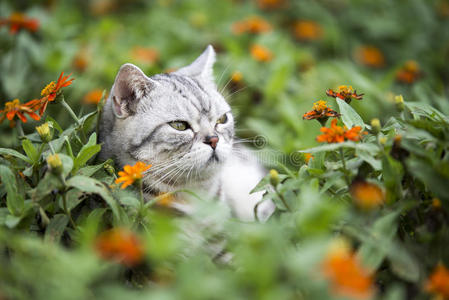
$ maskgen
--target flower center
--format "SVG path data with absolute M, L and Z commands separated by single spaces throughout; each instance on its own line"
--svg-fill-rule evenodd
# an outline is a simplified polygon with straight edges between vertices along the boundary
M 54 92 L 55 86 L 56 88 L 56 83 L 53 81 L 49 83 L 41 92 L 41 96 L 47 96 Z

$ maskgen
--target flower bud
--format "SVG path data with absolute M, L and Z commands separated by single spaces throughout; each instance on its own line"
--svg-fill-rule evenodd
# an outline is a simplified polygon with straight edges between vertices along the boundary
M 36 127 L 36 130 L 40 137 L 43 142 L 46 143 L 50 142 L 52 139 L 52 134 L 49 123 L 47 122 L 41 125 Z
M 387 138 L 386 137 L 382 137 L 379 139 L 379 143 L 382 145 L 385 145 L 387 142 Z
M 371 123 L 372 131 L 374 134 L 378 134 L 380 132 L 381 128 L 381 124 L 379 119 L 375 118 L 371 120 Z
M 49 155 L 47 158 L 47 163 L 51 171 L 56 174 L 61 174 L 63 170 L 62 162 L 58 154 L 53 154 L 55 155 Z
M 270 180 L 271 186 L 272 184 L 275 188 L 278 185 L 279 181 L 279 175 L 277 171 L 273 169 L 271 169 L 269 173 L 270 173 Z
M 111 164 L 107 163 L 103 166 L 104 169 L 109 175 L 113 176 L 115 174 L 115 170 L 113 166 Z
M 403 111 L 405 107 L 404 102 L 403 96 L 402 95 L 398 95 L 394 97 L 395 101 L 395 104 L 398 111 Z

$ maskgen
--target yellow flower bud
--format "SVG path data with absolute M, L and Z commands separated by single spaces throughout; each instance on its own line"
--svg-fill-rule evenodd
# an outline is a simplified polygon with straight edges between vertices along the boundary
M 380 132 L 381 128 L 381 124 L 379 119 L 375 118 L 371 120 L 371 123 L 372 131 L 374 134 L 378 134 Z
M 404 100 L 402 95 L 399 95 L 395 96 L 395 101 L 396 107 L 399 111 L 403 111 L 405 107 L 404 104 Z
M 47 160 L 47 163 L 51 171 L 56 174 L 61 174 L 63 169 L 62 162 L 58 154 L 53 154 L 55 155 L 49 155 L 46 160 Z
M 387 138 L 386 137 L 382 137 L 379 139 L 379 143 L 383 145 L 385 145 L 387 141 Z
M 279 181 L 279 175 L 277 171 L 273 169 L 271 169 L 269 173 L 270 173 L 270 183 L 274 186 L 276 187 L 278 185 Z
M 47 122 L 35 128 L 40 137 L 43 142 L 46 143 L 50 142 L 52 138 L 52 133 L 50 129 L 50 126 L 48 122 Z

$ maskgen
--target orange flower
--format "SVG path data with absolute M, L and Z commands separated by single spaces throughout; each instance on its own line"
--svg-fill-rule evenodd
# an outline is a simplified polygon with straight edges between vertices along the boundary
M 319 39 L 322 37 L 323 33 L 322 27 L 317 23 L 313 21 L 308 21 L 302 20 L 304 21 L 297 21 L 294 25 L 293 31 L 296 38 L 303 41 L 310 41 Z
M 435 209 L 440 209 L 442 205 L 441 202 L 442 201 L 438 198 L 433 198 L 432 201 L 432 207 Z
M 72 75 L 70 74 L 67 76 L 63 76 L 65 72 L 62 72 L 59 77 L 56 83 L 53 81 L 48 84 L 41 92 L 41 94 L 42 98 L 38 101 L 40 101 L 39 106 L 40 106 L 39 110 L 39 114 L 42 116 L 45 111 L 48 104 L 48 102 L 50 102 L 54 101 L 57 96 L 62 88 L 71 85 L 74 79 L 70 79 L 68 78 Z
M 35 32 L 38 30 L 39 26 L 39 21 L 36 19 L 26 17 L 23 13 L 12 13 L 9 18 L 0 19 L 0 26 L 5 25 L 9 26 L 11 35 L 12 34 L 16 34 L 19 30 L 24 29 L 25 29 L 31 32 Z
M 313 120 L 315 119 L 319 121 L 322 126 L 324 126 L 329 117 L 339 117 L 340 115 L 339 113 L 332 109 L 328 107 L 326 101 L 320 100 L 316 102 L 315 102 L 313 106 L 313 110 L 312 110 L 308 112 L 303 115 L 303 119 L 309 120 Z
M 176 201 L 175 196 L 171 193 L 162 193 L 156 198 L 158 199 L 157 204 L 161 206 L 167 207 L 171 207 L 172 203 Z
M 429 292 L 436 295 L 438 299 L 445 299 L 445 300 L 449 299 L 449 270 L 442 264 L 438 264 L 429 278 L 424 288 Z
M 95 245 L 95 249 L 102 259 L 117 261 L 129 267 L 134 266 L 141 262 L 144 257 L 144 248 L 142 243 L 134 233 L 124 228 L 114 228 L 101 234 L 96 240 Z
M 132 49 L 132 58 L 142 63 L 145 63 L 150 65 L 153 64 L 159 60 L 159 51 L 153 48 L 146 48 L 138 46 Z
M 377 48 L 373 46 L 362 46 L 358 48 L 357 48 L 355 53 L 355 57 L 359 63 L 360 63 L 369 67 L 378 68 L 383 67 L 385 64 L 385 59 L 383 53 Z
M 323 272 L 325 277 L 330 281 L 334 292 L 339 295 L 355 299 L 368 299 L 372 297 L 374 293 L 373 278 L 372 273 L 361 265 L 355 254 L 347 243 L 340 240 L 339 242 L 334 244 L 329 251 L 323 263 Z
M 255 44 L 251 46 L 250 51 L 251 54 L 254 59 L 261 62 L 268 62 L 272 60 L 273 58 L 273 53 L 265 47 L 261 45 Z
M 266 10 L 272 9 L 276 9 L 281 7 L 285 5 L 287 1 L 288 0 L 256 0 L 258 5 L 260 9 L 268 9 Z
M 80 72 L 84 72 L 89 64 L 90 56 L 87 49 L 85 48 L 81 48 L 76 54 L 72 62 L 73 67 L 79 71 Z
M 370 210 L 375 208 L 383 204 L 385 200 L 385 196 L 384 192 L 378 185 L 361 180 L 357 180 L 352 183 L 350 189 L 350 193 L 356 205 L 365 210 Z
M 126 165 L 124 167 L 124 171 L 122 171 L 118 172 L 119 178 L 117 178 L 115 182 L 116 184 L 123 183 L 121 187 L 123 189 L 132 184 L 136 181 L 141 180 L 143 175 L 143 172 L 149 169 L 152 165 L 148 165 L 144 163 L 139 161 L 134 166 Z
M 99 89 L 94 89 L 86 94 L 83 99 L 83 102 L 86 104 L 92 104 L 96 105 L 100 102 L 101 98 L 102 100 L 103 90 Z
M 417 80 L 421 75 L 421 74 L 418 63 L 416 61 L 410 60 L 411 61 L 407 61 L 401 69 L 397 71 L 396 76 L 396 80 L 404 83 L 411 84 Z
M 242 81 L 243 77 L 242 73 L 240 71 L 236 71 L 232 73 L 231 77 L 231 81 L 237 83 L 238 83 Z
M 331 89 L 326 90 L 326 92 L 327 96 L 335 98 L 339 98 L 343 100 L 349 104 L 352 100 L 352 99 L 361 100 L 363 99 L 364 94 L 357 94 L 356 90 L 354 90 L 352 86 L 341 85 L 338 89 L 338 92 L 336 92 Z
M 272 28 L 270 24 L 262 18 L 258 16 L 253 16 L 249 17 L 245 20 L 233 23 L 232 28 L 233 33 L 239 35 L 239 34 L 248 33 L 256 34 L 268 32 L 272 30 Z
M 337 125 L 337 119 L 333 119 L 331 123 L 331 128 L 323 127 L 319 130 L 323 133 L 317 137 L 317 141 L 319 142 L 336 143 L 340 143 L 346 141 L 344 140 L 359 141 L 364 133 L 365 134 L 367 132 L 361 132 L 361 126 L 355 126 L 348 130 L 346 126 L 342 127 Z
M 311 153 L 304 153 L 304 159 L 307 165 L 312 158 L 313 161 L 314 157 Z
M 30 101 L 22 105 L 18 99 L 12 100 L 14 101 L 6 102 L 3 110 L 0 110 L 0 124 L 6 117 L 10 122 L 10 127 L 14 127 L 15 122 L 13 120 L 16 115 L 23 123 L 27 122 L 25 115 L 26 114 L 35 120 L 39 120 L 41 118 L 34 112 L 33 105 L 33 101 Z

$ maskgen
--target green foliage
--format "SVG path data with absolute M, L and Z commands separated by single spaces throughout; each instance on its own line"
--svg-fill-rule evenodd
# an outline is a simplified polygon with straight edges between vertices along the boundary
M 424 286 L 438 262 L 449 267 L 449 188 L 449 105 L 447 99 L 447 62 L 449 33 L 444 1 L 314 1 L 283 1 L 287 6 L 263 10 L 256 4 L 263 1 L 138 1 L 98 1 L 3 1 L 0 5 L 0 19 L 17 10 L 40 21 L 39 31 L 33 33 L 23 30 L 12 36 L 5 25 L 0 27 L 0 96 L 3 103 L 18 98 L 23 102 L 39 97 L 41 89 L 63 71 L 73 70 L 74 83 L 49 104 L 42 120 L 23 123 L 16 118 L 16 128 L 9 127 L 6 119 L 0 128 L 0 299 L 347 299 L 333 290 L 333 282 L 323 274 L 323 265 L 335 240 L 344 239 L 373 277 L 374 299 L 429 299 Z M 244 222 L 228 217 L 228 208 L 194 191 L 179 191 L 179 195 L 197 208 L 191 216 L 178 216 L 159 204 L 163 195 L 142 203 L 138 184 L 121 190 L 115 183 L 116 175 L 112 160 L 100 161 L 95 157 L 102 148 L 97 142 L 97 126 L 103 103 L 96 105 L 83 104 L 81 100 L 91 90 L 108 90 L 120 65 L 126 62 L 136 63 L 149 75 L 186 65 L 211 42 L 218 52 L 216 71 L 217 82 L 235 111 L 240 142 L 253 140 L 255 152 L 269 168 L 275 168 L 252 191 L 265 191 L 262 201 L 273 200 L 277 211 L 266 221 Z M 300 116 L 325 95 L 324 90 L 349 83 L 365 94 L 363 100 L 346 101 L 329 98 L 329 104 L 341 113 L 341 123 L 349 128 L 360 125 L 367 132 L 361 141 L 317 145 L 320 126 L 317 121 L 302 121 Z M 104 257 L 99 250 L 99 234 L 111 228 L 126 228 L 140 241 L 143 253 L 138 265 L 127 265 Z M 234 34 L 231 25 L 252 15 L 259 15 L 272 25 L 272 31 L 261 34 Z M 297 20 L 313 20 L 324 33 L 316 39 L 302 40 L 291 33 Z M 384 55 L 384 65 L 373 68 L 360 61 L 359 46 L 376 46 Z M 401 83 L 396 76 L 406 60 L 416 60 L 421 71 L 412 83 Z M 249 48 L 254 44 L 263 45 L 274 54 L 272 61 L 260 62 L 252 57 Z M 50 124 L 53 139 L 47 143 L 34 131 L 43 121 Z M 136 55 L 140 46 L 157 52 L 156 58 L 149 60 Z M 370 118 L 381 120 L 381 132 L 370 132 Z M 61 165 L 55 169 L 47 160 L 53 153 L 58 155 Z M 403 94 L 406 102 L 394 105 L 395 94 Z M 234 71 L 242 72 L 242 80 L 230 80 Z M 359 182 L 373 189 L 356 191 Z M 313 155 L 306 161 L 305 153 Z

